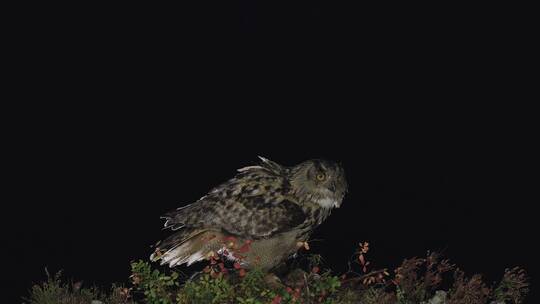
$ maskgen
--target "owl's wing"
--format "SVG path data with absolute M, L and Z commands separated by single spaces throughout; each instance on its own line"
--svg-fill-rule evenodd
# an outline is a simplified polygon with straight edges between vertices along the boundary
M 175 230 L 183 227 L 202 228 L 221 230 L 246 238 L 255 239 L 269 237 L 275 234 L 291 230 L 304 222 L 306 216 L 299 205 L 287 199 L 284 194 L 287 190 L 288 184 L 285 179 L 264 168 L 253 168 L 244 171 L 228 182 L 214 189 L 207 195 L 195 203 L 169 213 L 164 216 L 167 220 L 165 227 Z
M 289 231 L 303 223 L 306 217 L 300 206 L 293 202 L 283 199 L 265 203 L 263 198 L 255 197 L 248 197 L 238 201 L 227 200 L 213 201 L 204 199 L 189 207 L 171 212 L 166 216 L 168 225 L 172 228 L 180 228 L 184 227 L 195 228 L 206 228 L 218 230 L 223 230 L 229 233 L 250 239 L 257 239 L 271 236 L 277 233 Z

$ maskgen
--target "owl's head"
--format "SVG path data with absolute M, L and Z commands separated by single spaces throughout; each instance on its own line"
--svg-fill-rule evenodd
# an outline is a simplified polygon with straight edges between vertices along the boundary
M 318 204 L 324 208 L 340 207 L 344 196 L 347 190 L 347 184 L 343 168 L 337 163 L 325 160 L 315 159 L 306 161 L 292 168 L 291 169 L 290 181 L 292 189 L 299 197 Z

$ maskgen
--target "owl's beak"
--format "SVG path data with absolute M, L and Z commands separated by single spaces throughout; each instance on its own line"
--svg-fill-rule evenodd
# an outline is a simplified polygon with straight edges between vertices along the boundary
M 329 188 L 329 190 L 333 192 L 334 194 L 336 191 L 336 184 L 334 183 L 332 183 Z

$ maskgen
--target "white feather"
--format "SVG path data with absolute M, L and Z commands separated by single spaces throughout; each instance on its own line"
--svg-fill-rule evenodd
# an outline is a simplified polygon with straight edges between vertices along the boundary
M 171 230 L 175 231 L 180 229 L 181 228 L 185 227 L 185 224 L 183 224 L 181 225 L 176 227 L 172 227 Z M 167 227 L 166 225 L 165 227 Z
M 187 260 L 187 265 L 189 266 L 195 262 L 202 260 L 204 257 L 202 251 L 198 251 L 190 256 L 189 257 Z
M 317 200 L 317 203 L 323 207 L 323 208 L 327 208 L 338 207 L 339 205 L 338 201 L 335 200 L 330 198 L 325 198 Z
M 247 171 L 253 169 L 264 169 L 260 166 L 246 166 L 248 167 L 244 167 L 236 170 L 239 172 L 242 172 Z
M 178 207 L 176 210 L 181 210 L 188 207 L 192 205 L 193 204 L 189 204 L 185 206 Z
M 177 263 L 181 264 L 183 260 L 184 260 L 188 257 L 185 256 L 191 245 L 189 241 L 179 246 L 175 247 L 174 247 L 166 252 L 161 256 L 161 265 L 168 264 L 172 267 Z
M 168 262 L 169 264 L 170 267 L 173 267 L 177 265 L 181 259 L 182 258 L 178 257 L 174 259 L 173 259 Z M 162 260 L 161 265 L 163 265 L 167 263 L 167 262 L 163 262 Z
M 221 247 L 223 248 L 219 249 L 217 253 L 227 258 L 228 260 L 232 261 L 236 261 L 237 259 L 232 252 L 225 247 Z
M 270 160 L 266 158 L 261 156 L 258 156 L 259 159 L 262 159 L 260 160 L 266 163 L 270 162 L 268 161 Z

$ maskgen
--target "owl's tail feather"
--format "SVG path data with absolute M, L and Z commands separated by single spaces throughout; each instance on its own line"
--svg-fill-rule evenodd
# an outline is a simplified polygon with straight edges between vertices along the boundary
M 207 230 L 183 228 L 157 245 L 155 252 L 149 257 L 153 261 L 160 261 L 161 265 L 169 264 L 170 267 L 181 265 L 187 263 L 188 266 L 198 261 L 204 260 L 209 257 L 209 255 L 219 249 L 219 244 L 214 240 L 217 236 L 216 233 Z

